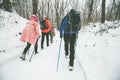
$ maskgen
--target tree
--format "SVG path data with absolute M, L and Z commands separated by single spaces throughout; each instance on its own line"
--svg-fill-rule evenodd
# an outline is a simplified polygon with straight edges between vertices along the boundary
M 110 12 L 110 16 L 109 17 L 113 16 L 111 15 L 115 13 L 114 9 L 115 10 L 116 3 L 115 5 L 115 0 L 113 0 L 112 7 Z
M 102 10 L 101 14 L 102 12 L 101 19 L 101 23 L 104 23 L 105 21 L 105 8 L 106 0 L 102 0 Z
M 69 7 L 70 1 L 73 1 L 71 0 L 62 0 L 64 1 L 59 0 L 55 0 L 55 6 L 54 4 L 55 14 L 55 19 L 57 28 L 59 31 L 60 25 L 60 21 L 61 23 L 62 19 L 65 15 L 66 14 L 67 14 L 68 10 L 70 9 L 66 10 L 67 7 Z M 66 13 L 65 13 L 65 12 L 66 12 Z
M 116 17 L 114 17 L 118 20 L 120 20 L 120 0 L 117 6 Z
M 38 6 L 38 1 L 36 0 L 32 0 L 33 10 L 33 14 L 37 15 L 35 14 L 37 14 Z
M 91 22 L 92 21 L 92 17 L 93 7 L 94 2 L 93 4 L 94 0 L 91 0 L 87 3 L 89 3 L 89 7 L 87 8 L 89 8 L 88 15 L 88 22 Z
M 12 3 L 8 0 L 3 0 L 3 3 L 0 4 L 0 8 L 1 8 L 9 12 L 12 12 L 12 4 L 11 6 Z

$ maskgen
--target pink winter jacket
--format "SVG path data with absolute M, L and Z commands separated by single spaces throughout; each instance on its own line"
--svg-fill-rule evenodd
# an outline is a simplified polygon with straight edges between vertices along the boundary
M 37 22 L 33 20 L 29 20 L 26 24 L 26 26 L 24 28 L 21 36 L 20 39 L 22 42 L 27 42 L 33 45 L 35 45 L 37 39 L 40 35 L 40 31 L 38 30 L 40 30 L 38 26 L 38 23 Z

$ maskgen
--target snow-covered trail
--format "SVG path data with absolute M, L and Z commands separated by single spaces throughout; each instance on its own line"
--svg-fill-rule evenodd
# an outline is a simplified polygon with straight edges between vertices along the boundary
M 62 45 L 60 59 L 58 71 L 57 73 L 56 70 L 59 47 L 60 40 L 58 31 L 56 31 L 56 36 L 53 44 L 52 45 L 51 43 L 49 47 L 46 47 L 46 45 L 44 50 L 40 50 L 40 39 L 39 42 L 39 54 L 33 56 L 33 58 L 31 62 L 29 62 L 29 59 L 33 50 L 33 45 L 30 49 L 30 53 L 31 54 L 27 55 L 27 59 L 26 61 L 22 61 L 19 57 L 22 53 L 23 50 L 26 45 L 25 43 L 19 43 L 19 36 L 20 38 L 19 32 L 21 32 L 27 20 L 21 17 L 15 13 L 11 13 L 5 12 L 0 10 L 1 13 L 0 16 L 2 16 L 0 19 L 2 21 L 0 25 L 0 53 L 0 80 L 51 80 L 120 80 L 119 73 L 120 75 L 120 34 L 120 22 L 119 20 L 115 21 L 107 21 L 103 24 L 99 23 L 100 22 L 95 23 L 91 23 L 87 26 L 81 26 L 83 27 L 80 31 L 79 36 L 77 40 L 76 56 L 75 61 L 74 71 L 70 72 L 68 69 L 68 61 L 70 60 L 65 58 L 64 49 L 64 41 L 62 41 Z
M 120 49 L 119 51 L 120 44 L 118 40 L 120 39 L 119 37 L 115 38 L 111 37 L 111 35 L 107 34 L 103 35 L 102 37 L 99 35 L 94 36 L 93 33 L 87 34 L 85 33 L 83 36 L 82 32 L 78 35 L 80 35 L 78 40 L 77 43 L 77 52 L 79 59 L 79 61 L 83 67 L 83 69 L 85 73 L 86 79 L 89 80 L 119 80 L 118 75 L 120 70 L 119 65 L 120 67 L 120 59 L 118 55 L 120 55 L 119 53 Z M 85 37 L 85 35 L 89 36 L 90 37 Z
M 19 57 L 21 54 L 21 53 L 25 46 L 20 47 L 13 50 L 8 53 L 5 53 L 5 55 L 1 55 L 0 62 L 0 80 L 41 80 L 39 79 L 48 80 L 81 80 L 85 80 L 85 75 L 84 77 L 83 71 L 82 71 L 77 59 L 75 59 L 75 64 L 74 69 L 73 71 L 69 71 L 68 68 L 68 63 L 69 59 L 66 59 L 64 53 L 64 42 L 62 42 L 62 45 L 60 59 L 58 70 L 56 73 L 56 70 L 58 54 L 59 45 L 59 41 L 55 40 L 57 41 L 55 42 L 48 47 L 45 46 L 45 49 L 41 50 L 40 49 L 40 39 L 39 41 L 39 54 L 35 55 L 34 54 L 30 63 L 29 60 L 29 59 L 33 50 L 33 46 L 30 48 L 29 55 L 27 55 L 27 59 L 26 61 L 22 61 Z

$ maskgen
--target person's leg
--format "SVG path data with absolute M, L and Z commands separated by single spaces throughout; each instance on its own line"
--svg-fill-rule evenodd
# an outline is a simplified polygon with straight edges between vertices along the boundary
M 29 49 L 31 45 L 31 44 L 27 42 L 27 45 L 24 50 L 23 53 L 24 54 L 26 55 L 26 53 Z
M 65 52 L 65 56 L 68 56 L 69 52 L 68 53 L 69 47 L 70 35 L 66 34 L 64 34 L 64 46 Z
M 46 36 L 47 46 L 49 46 L 49 32 L 45 34 L 47 35 Z
M 29 49 L 31 45 L 30 43 L 27 43 L 27 46 L 25 47 L 21 57 L 19 58 L 22 58 L 24 61 L 25 59 L 26 54 Z
M 73 68 L 74 64 L 74 60 L 75 48 L 76 38 L 76 34 L 72 34 L 71 36 L 70 43 L 70 55 L 69 59 L 70 57 L 69 66 L 72 66 Z
M 52 32 L 51 31 L 49 32 L 50 38 L 50 43 L 52 43 Z
M 44 41 L 45 33 L 42 33 L 41 45 L 41 49 L 43 49 Z
M 35 46 L 34 45 L 35 54 L 39 52 L 37 50 L 38 48 L 38 38 L 37 38 Z
M 53 43 L 53 35 L 51 35 L 51 43 Z

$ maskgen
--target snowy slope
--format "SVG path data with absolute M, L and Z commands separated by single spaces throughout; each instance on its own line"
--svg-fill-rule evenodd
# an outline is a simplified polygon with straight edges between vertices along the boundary
M 81 63 L 84 67 L 84 69 L 88 77 L 88 80 L 117 80 L 112 78 L 114 77 L 112 76 L 116 77 L 118 73 L 116 72 L 120 71 L 119 66 L 120 68 L 120 57 L 119 59 L 120 51 L 120 21 L 117 21 L 113 22 L 105 22 L 104 24 L 98 23 L 92 24 L 94 23 L 89 24 L 84 30 L 81 30 L 79 37 L 77 44 L 78 43 L 79 52 L 78 53 L 80 54 L 79 58 L 80 56 Z
M 0 10 L 0 22 L 1 20 L 0 25 L 0 42 L 2 43 L 0 47 L 0 52 L 7 52 L 13 49 L 19 45 L 19 41 L 18 36 L 19 38 L 19 32 L 21 32 L 26 22 L 27 21 L 15 13 L 3 12 L 5 11 Z
M 60 43 L 59 32 L 56 31 L 56 35 L 54 38 L 54 43 L 47 47 L 45 45 L 45 49 L 43 50 L 40 49 L 40 44 L 41 38 L 39 38 L 39 42 L 38 43 L 39 47 L 38 52 L 39 50 L 39 54 L 35 55 L 34 54 L 31 62 L 29 62 L 33 49 L 33 45 L 29 51 L 29 55 L 27 55 L 27 59 L 26 61 L 22 61 L 19 57 L 22 53 L 23 50 L 26 45 L 26 44 L 19 41 L 19 36 L 20 38 L 19 32 L 21 32 L 27 20 L 24 19 L 15 13 L 11 13 L 5 12 L 0 10 L 0 21 L 1 19 L 0 28 L 0 76 L 0 80 L 51 80 L 119 80 L 120 68 L 120 61 L 119 57 L 120 47 L 120 21 L 108 22 L 107 21 L 103 24 L 99 23 L 91 23 L 80 31 L 79 36 L 77 40 L 76 50 L 75 63 L 74 69 L 72 72 L 68 70 L 68 65 L 69 59 L 66 59 L 64 53 L 64 42 L 62 39 L 62 45 L 60 59 L 58 70 L 56 73 L 56 70 L 57 62 L 59 47 Z

